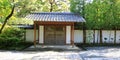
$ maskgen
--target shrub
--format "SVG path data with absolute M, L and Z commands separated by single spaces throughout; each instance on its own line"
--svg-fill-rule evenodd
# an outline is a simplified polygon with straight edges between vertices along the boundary
M 0 35 L 0 45 L 3 45 L 7 47 L 8 46 L 14 46 L 19 45 L 19 43 L 23 42 L 24 38 L 23 35 L 24 37 L 24 32 L 26 32 L 22 29 L 17 28 L 13 27 L 7 27 L 9 28 L 5 28 L 4 30 Z

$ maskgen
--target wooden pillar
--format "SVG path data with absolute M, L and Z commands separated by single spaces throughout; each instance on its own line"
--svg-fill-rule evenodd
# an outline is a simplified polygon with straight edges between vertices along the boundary
M 26 30 L 25 28 L 24 37 L 24 43 L 26 40 Z
M 83 43 L 86 44 L 86 29 L 84 21 L 83 24 Z
M 34 20 L 34 46 L 36 49 L 36 24 Z
M 73 31 L 71 32 L 72 34 L 71 33 L 72 36 L 72 47 L 74 47 L 74 24 L 73 22 L 71 30 Z
M 100 44 L 104 43 L 102 41 L 102 30 L 100 28 Z
M 95 37 L 96 39 L 95 34 L 95 28 L 93 31 L 93 44 L 95 44 Z
M 114 31 L 114 44 L 116 44 L 116 28 Z
M 86 31 L 87 30 L 83 29 L 83 43 L 86 44 Z

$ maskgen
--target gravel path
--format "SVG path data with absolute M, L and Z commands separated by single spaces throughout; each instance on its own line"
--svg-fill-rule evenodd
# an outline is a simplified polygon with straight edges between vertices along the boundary
M 67 52 L 57 52 L 53 51 L 39 52 L 14 52 L 8 51 L 6 52 L 0 52 L 0 60 L 82 60 L 78 53 L 79 52 L 72 52 L 74 51 L 69 52 L 71 51 Z
M 39 51 L 20 51 L 22 52 L 18 51 L 0 51 L 0 60 L 120 60 L 120 48 L 118 47 L 89 47 L 88 46 L 87 51 L 78 51 L 80 52 L 76 51 L 78 52 L 74 51 L 63 51 L 59 52 L 53 51 L 41 51 L 43 52 Z
M 79 52 L 79 55 L 85 60 L 120 60 L 120 47 L 89 47 L 88 46 L 87 51 L 83 51 Z

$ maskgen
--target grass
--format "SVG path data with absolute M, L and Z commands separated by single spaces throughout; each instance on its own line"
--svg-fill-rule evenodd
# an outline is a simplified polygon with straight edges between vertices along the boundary
M 9 46 L 5 46 L 4 44 L 0 46 L 0 50 L 19 50 L 17 51 L 23 50 L 28 47 L 32 45 L 33 45 L 33 43 L 27 42 L 22 42 L 24 43 L 20 43 L 16 45 Z

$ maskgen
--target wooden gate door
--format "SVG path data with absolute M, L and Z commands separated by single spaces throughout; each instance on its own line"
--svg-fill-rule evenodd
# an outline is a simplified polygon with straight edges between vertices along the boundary
M 45 39 L 44 43 L 47 45 L 64 45 L 65 43 L 65 27 L 63 26 L 45 26 Z

